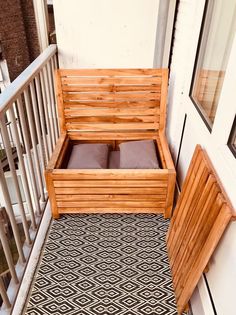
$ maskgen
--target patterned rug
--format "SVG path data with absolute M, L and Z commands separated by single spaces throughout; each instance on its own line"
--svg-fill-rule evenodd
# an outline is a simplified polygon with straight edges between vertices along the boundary
M 35 277 L 33 287 L 27 307 L 23 314 L 32 315 L 64 315 L 177 315 L 176 307 L 166 249 L 165 238 L 169 222 L 163 219 L 161 215 L 145 214 L 77 214 L 63 216 L 58 220 L 54 221 L 49 234 L 38 270 Z

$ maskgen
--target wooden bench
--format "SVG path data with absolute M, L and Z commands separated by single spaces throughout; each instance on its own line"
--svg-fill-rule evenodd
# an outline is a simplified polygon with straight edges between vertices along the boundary
M 65 70 L 61 69 L 56 72 L 56 84 L 58 108 L 61 134 L 45 173 L 47 186 L 53 217 L 57 219 L 60 213 L 95 212 L 144 212 L 163 213 L 166 218 L 171 217 L 176 175 L 165 134 L 166 116 L 166 105 L 168 78 L 168 69 L 96 69 Z M 102 142 L 108 143 L 116 150 L 122 141 L 153 139 L 156 143 L 161 164 L 161 169 L 146 170 L 142 169 L 131 170 L 123 169 L 98 169 L 94 170 L 82 169 L 66 169 L 66 163 L 70 154 L 72 145 L 80 143 Z

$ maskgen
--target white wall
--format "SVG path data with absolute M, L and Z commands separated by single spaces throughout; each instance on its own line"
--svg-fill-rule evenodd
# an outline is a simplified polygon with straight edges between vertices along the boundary
M 157 0 L 68 0 L 64 1 L 58 0 L 54 0 L 54 9 L 57 39 L 59 54 L 60 67 L 65 68 L 121 68 L 148 67 L 152 68 L 153 65 L 159 1 Z
M 179 158 L 178 169 L 178 177 L 181 184 L 186 174 L 187 169 L 196 144 L 199 143 L 205 148 L 221 180 L 223 185 L 233 204 L 236 208 L 236 160 L 227 146 L 227 141 L 236 111 L 236 91 L 235 87 L 236 77 L 236 38 L 234 41 L 227 68 L 223 87 L 212 132 L 209 131 L 192 102 L 189 96 L 192 75 L 201 23 L 205 1 L 180 0 L 176 29 L 170 79 L 169 98 L 168 127 L 168 136 L 173 154 L 176 158 L 179 150 L 181 134 L 183 126 L 184 115 L 187 115 L 186 125 L 183 138 L 182 147 Z M 206 275 L 218 315 L 224 315 L 235 314 L 236 304 L 235 296 L 236 282 L 236 223 L 232 222 L 226 231 L 210 262 L 210 270 Z M 192 302 L 194 315 L 209 315 L 214 314 L 211 305 L 208 293 L 207 293 L 205 281 L 201 279 L 198 288 L 193 297 Z

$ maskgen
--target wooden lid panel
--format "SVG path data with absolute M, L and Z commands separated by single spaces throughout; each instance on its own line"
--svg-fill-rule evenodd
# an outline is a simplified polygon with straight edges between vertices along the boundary
M 166 110 L 167 78 L 167 69 L 87 69 L 73 70 L 59 69 L 56 74 L 57 92 L 59 112 L 60 126 L 62 131 L 67 131 L 69 134 L 77 131 L 82 132 L 108 132 L 143 131 L 157 131 L 165 128 Z

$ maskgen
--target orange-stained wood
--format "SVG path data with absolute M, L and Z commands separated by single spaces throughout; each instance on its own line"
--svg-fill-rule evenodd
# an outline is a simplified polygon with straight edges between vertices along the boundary
M 45 172 L 53 216 L 58 217 L 60 213 L 93 212 L 150 212 L 163 213 L 166 218 L 170 217 L 172 213 L 173 200 L 176 174 L 165 135 L 166 105 L 168 78 L 168 69 L 77 69 L 73 70 L 61 69 L 56 71 L 56 88 L 60 127 L 62 135 L 58 142 Z M 112 170 L 79 170 L 63 169 L 73 144 L 102 142 L 112 145 L 113 149 L 118 149 L 120 142 L 143 139 L 153 139 L 156 143 L 162 168 L 153 170 L 126 170 L 122 169 Z
M 181 191 L 171 222 L 167 237 L 167 246 L 177 304 L 179 314 L 182 314 L 201 276 L 208 264 L 210 258 L 227 225 L 234 215 L 234 210 L 228 199 L 208 158 L 206 152 L 202 150 L 200 146 L 197 146 Z

